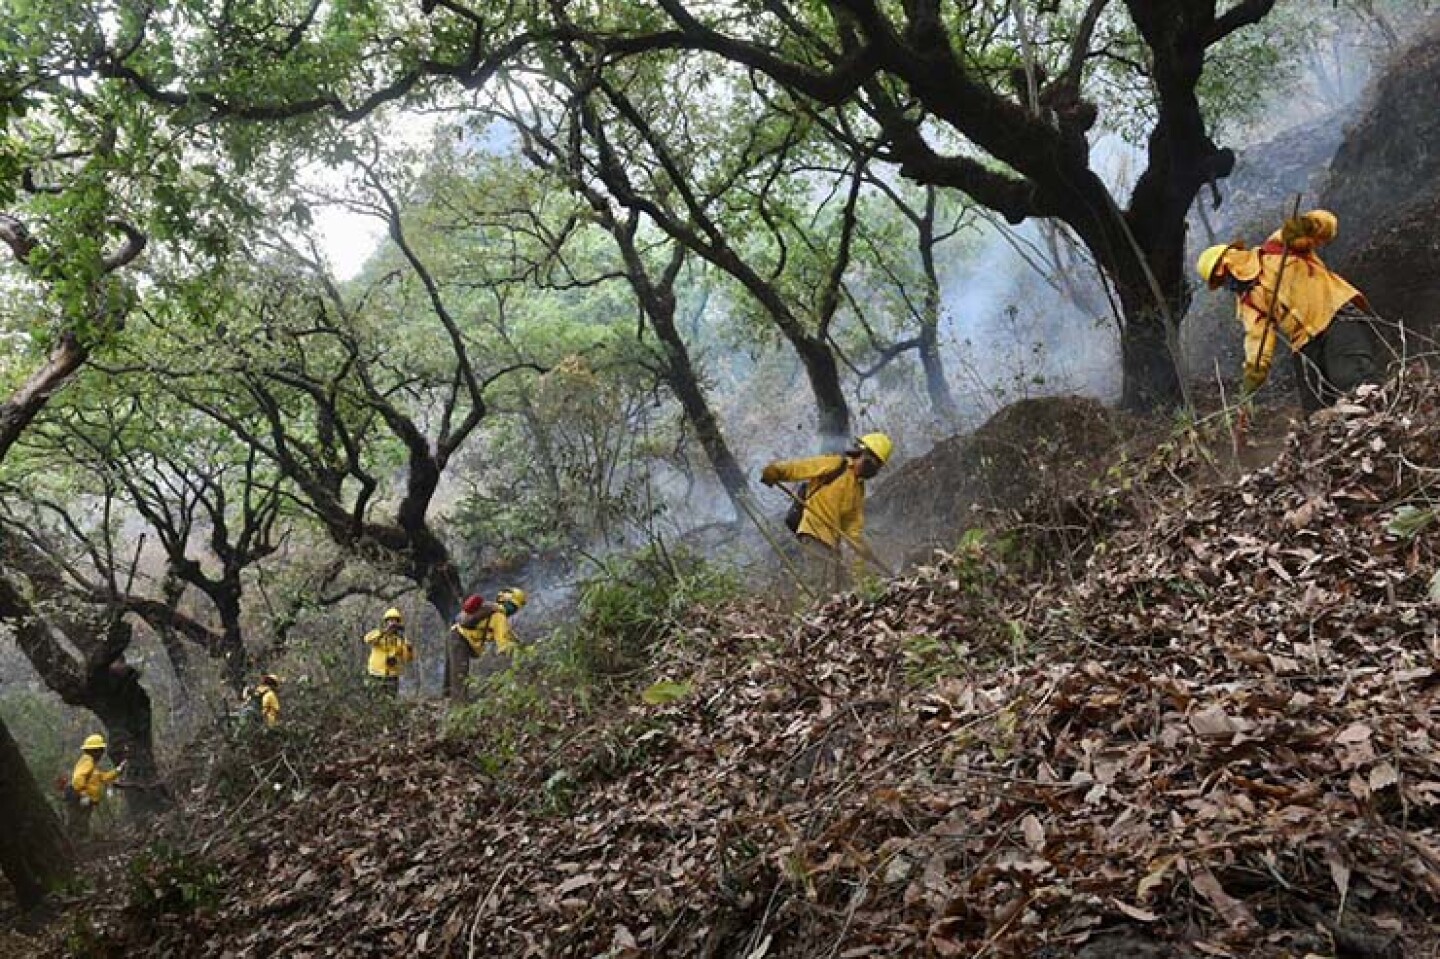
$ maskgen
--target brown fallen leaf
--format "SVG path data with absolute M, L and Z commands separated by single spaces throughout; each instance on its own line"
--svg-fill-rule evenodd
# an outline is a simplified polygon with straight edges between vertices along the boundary
M 1187 874 L 1190 883 L 1216 910 L 1231 928 L 1238 929 L 1252 928 L 1256 926 L 1256 920 L 1244 903 L 1227 894 L 1217 879 L 1207 866 L 1191 864 Z
M 1159 917 L 1156 913 L 1129 904 L 1119 899 L 1111 899 L 1112 904 L 1125 915 L 1140 922 L 1148 923 L 1158 921 Z

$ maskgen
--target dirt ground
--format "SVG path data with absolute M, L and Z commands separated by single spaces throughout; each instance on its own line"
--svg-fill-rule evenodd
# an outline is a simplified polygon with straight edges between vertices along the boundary
M 867 529 L 876 542 L 907 550 L 951 546 L 966 529 L 985 524 L 986 516 L 1018 509 L 1036 495 L 1056 495 L 1105 469 L 1110 454 L 1133 434 L 1134 423 L 1092 399 L 1075 396 L 1025 399 L 1002 409 L 972 434 L 955 436 L 941 442 L 924 455 L 905 462 L 878 484 L 867 502 Z

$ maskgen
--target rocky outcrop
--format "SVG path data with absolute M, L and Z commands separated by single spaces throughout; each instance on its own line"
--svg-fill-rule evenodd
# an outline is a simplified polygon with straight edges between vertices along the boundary
M 904 463 L 875 490 L 867 505 L 867 525 L 882 541 L 895 537 L 911 545 L 951 548 L 966 529 L 985 524 L 988 513 L 1018 510 L 1038 496 L 1049 497 L 1072 491 L 1108 462 L 1108 454 L 1127 436 L 1125 418 L 1092 399 L 1075 396 L 1024 399 L 1003 408 L 972 434 L 956 436 L 936 444 L 927 454 Z
M 1323 204 L 1339 215 L 1342 229 L 1326 260 L 1367 294 L 1375 311 L 1389 320 L 1403 321 L 1411 332 L 1434 337 L 1437 331 L 1436 318 L 1440 313 L 1440 235 L 1434 227 L 1440 207 L 1440 24 L 1438 19 L 1408 49 L 1397 55 L 1372 88 L 1332 162 L 1329 182 L 1323 193 Z

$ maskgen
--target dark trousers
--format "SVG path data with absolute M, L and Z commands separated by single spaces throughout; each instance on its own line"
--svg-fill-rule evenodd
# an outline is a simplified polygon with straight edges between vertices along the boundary
M 1347 306 L 1339 312 L 1325 331 L 1293 354 L 1303 410 L 1307 415 L 1336 402 L 1340 395 L 1362 384 L 1377 382 L 1379 377 L 1379 340 L 1372 325 L 1362 312 Z
M 463 700 L 470 670 L 470 663 L 474 653 L 468 642 L 459 633 L 452 629 L 447 635 L 446 650 L 445 697 L 456 700 Z
M 371 690 L 394 698 L 398 697 L 400 677 L 380 677 L 371 675 L 367 677 L 366 684 Z
M 87 839 L 90 832 L 90 822 L 95 807 L 91 804 L 81 804 L 77 798 L 68 801 L 66 806 L 67 818 L 67 830 L 71 839 L 75 841 Z

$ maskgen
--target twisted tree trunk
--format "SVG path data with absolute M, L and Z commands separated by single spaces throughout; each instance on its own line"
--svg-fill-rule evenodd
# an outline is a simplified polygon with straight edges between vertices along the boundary
M 4 723 L 0 719 L 0 821 L 6 824 L 0 831 L 0 870 L 14 889 L 17 901 L 22 910 L 28 911 L 41 903 L 49 891 L 66 881 L 74 871 L 74 852 L 58 818 L 28 767 L 20 750 Z
M 143 822 L 171 805 L 172 797 L 162 779 L 154 748 L 151 699 L 141 683 L 139 671 L 126 663 L 122 655 L 107 662 L 91 662 L 86 685 L 78 704 L 86 706 L 102 721 L 108 734 L 109 748 L 116 761 L 126 763 L 125 775 L 120 782 L 125 791 L 125 807 L 132 820 Z M 118 619 L 113 622 L 107 648 L 120 643 L 128 647 L 133 630 L 128 622 Z

